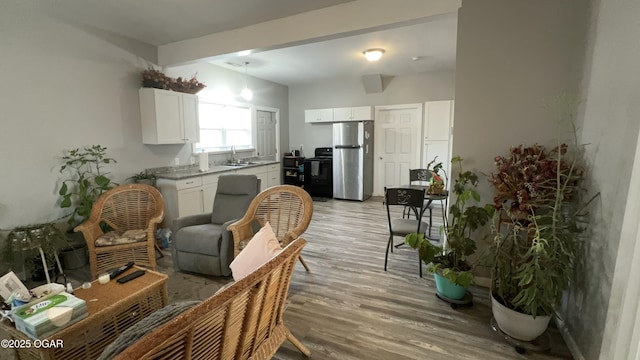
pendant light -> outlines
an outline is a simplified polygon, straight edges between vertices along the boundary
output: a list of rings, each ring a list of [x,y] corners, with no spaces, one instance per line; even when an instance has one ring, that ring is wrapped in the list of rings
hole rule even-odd
[[[248,88],[247,83],[247,76],[248,78],[247,71],[247,67],[249,63],[247,60],[244,64],[245,66],[245,85],[244,89],[242,89],[241,93],[241,97],[247,101],[250,101],[253,97],[253,92]]]

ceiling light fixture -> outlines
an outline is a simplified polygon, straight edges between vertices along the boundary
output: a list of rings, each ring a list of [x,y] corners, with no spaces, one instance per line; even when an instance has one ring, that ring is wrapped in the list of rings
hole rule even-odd
[[[244,89],[242,89],[241,93],[241,97],[247,101],[250,101],[253,97],[253,92],[248,88],[247,83],[247,76],[248,78],[247,71],[247,67],[249,63],[247,60],[245,63],[244,61],[245,69],[245,85]]]
[[[363,53],[368,61],[372,61],[371,62],[379,60],[385,52],[385,50],[380,48],[376,48],[372,49],[369,49],[365,51],[363,51]]]

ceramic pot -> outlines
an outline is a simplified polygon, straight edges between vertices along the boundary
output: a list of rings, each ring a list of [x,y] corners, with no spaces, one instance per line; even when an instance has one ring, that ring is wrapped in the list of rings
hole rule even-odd
[[[492,303],[492,312],[498,326],[504,333],[515,339],[525,341],[531,341],[542,335],[548,326],[551,316],[536,316],[534,319],[533,316],[514,311],[503,305],[492,295],[491,297]]]
[[[463,299],[466,293],[467,289],[464,287],[455,284],[446,278],[442,276],[437,273],[434,273],[434,276],[438,293],[443,296],[450,299],[457,300]]]

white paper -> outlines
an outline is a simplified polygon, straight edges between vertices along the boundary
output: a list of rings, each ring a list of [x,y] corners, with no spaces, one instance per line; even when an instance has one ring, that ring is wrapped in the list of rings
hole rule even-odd
[[[15,272],[11,271],[0,278],[0,294],[5,300],[9,298],[12,293],[17,293],[20,299],[26,299],[27,302],[31,297],[30,293],[26,287],[14,273]]]
[[[205,171],[209,170],[208,153],[205,152],[197,154],[199,155],[199,167],[200,171]]]

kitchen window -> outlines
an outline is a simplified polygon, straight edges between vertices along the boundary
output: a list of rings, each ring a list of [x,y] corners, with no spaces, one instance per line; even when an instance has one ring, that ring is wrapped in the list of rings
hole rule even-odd
[[[233,145],[237,149],[249,149],[254,148],[252,133],[252,120],[250,107],[218,104],[204,101],[201,100],[199,104],[199,114],[200,142],[195,144],[194,152],[213,152],[230,150]]]

